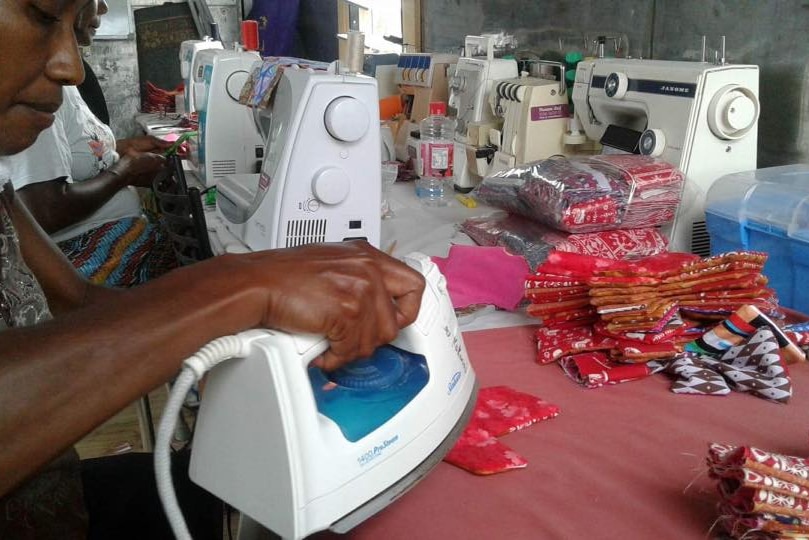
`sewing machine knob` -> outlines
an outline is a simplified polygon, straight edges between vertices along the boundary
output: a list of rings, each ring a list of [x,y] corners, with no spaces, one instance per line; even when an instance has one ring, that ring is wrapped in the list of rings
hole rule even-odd
[[[314,194],[322,203],[330,205],[335,205],[345,200],[350,191],[350,179],[344,170],[334,167],[328,167],[321,170],[317,173],[312,181],[312,190]]]
[[[355,142],[362,138],[369,129],[369,112],[367,108],[362,102],[355,98],[347,96],[335,98],[327,107],[324,119],[326,128],[331,136],[338,140],[348,142]]]
[[[639,148],[641,154],[656,157],[660,156],[664,151],[666,144],[665,136],[662,130],[656,129],[647,129],[642,134],[639,140]]]
[[[755,125],[759,116],[759,103],[755,94],[747,88],[736,85],[727,85],[718,92],[711,101],[708,110],[708,123],[711,130],[716,136],[722,139],[738,139],[746,135]]]
[[[615,99],[623,99],[628,89],[628,77],[623,73],[617,72],[613,72],[606,79],[604,88],[606,96]]]

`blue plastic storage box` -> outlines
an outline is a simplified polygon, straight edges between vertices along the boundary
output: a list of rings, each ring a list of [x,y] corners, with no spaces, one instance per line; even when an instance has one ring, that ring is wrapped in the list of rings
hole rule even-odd
[[[706,223],[711,243],[711,255],[731,251],[747,250],[767,252],[769,258],[763,270],[783,306],[809,314],[809,211],[809,165],[799,164],[730,174],[720,178],[709,189],[706,200]]]

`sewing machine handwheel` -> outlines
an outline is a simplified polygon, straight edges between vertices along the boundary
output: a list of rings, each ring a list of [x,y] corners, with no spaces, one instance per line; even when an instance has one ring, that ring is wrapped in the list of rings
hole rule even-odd
[[[738,85],[730,84],[719,90],[711,101],[708,110],[708,123],[711,130],[718,138],[729,140],[740,139],[753,129],[759,117],[759,102],[756,95],[749,89]]]

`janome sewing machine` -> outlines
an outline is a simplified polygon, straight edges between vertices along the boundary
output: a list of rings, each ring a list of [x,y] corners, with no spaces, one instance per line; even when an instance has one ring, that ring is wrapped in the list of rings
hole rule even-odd
[[[627,59],[597,59],[578,63],[573,93],[575,113],[589,138],[611,148],[660,157],[681,169],[686,179],[682,200],[674,221],[667,229],[671,251],[689,251],[707,256],[709,249],[703,206],[706,193],[715,180],[729,173],[757,169],[757,144],[759,68],[754,65],[730,65],[693,62]]]
[[[261,59],[257,52],[249,51],[237,51],[209,49],[197,53],[193,79],[195,102],[199,115],[199,135],[197,139],[190,141],[190,161],[194,172],[202,184],[209,186],[214,185],[225,175],[255,173],[259,170],[263,156],[264,141],[249,108],[239,102],[240,92],[248,78],[253,65]]]
[[[502,130],[491,130],[498,135],[499,141],[491,141],[498,147],[489,170],[490,174],[532,161],[563,153],[564,147],[563,137],[567,128],[569,116],[568,95],[566,89],[564,64],[553,62],[560,70],[561,78],[557,81],[535,77],[525,77],[496,81],[489,96],[489,102],[495,115],[503,119]]]
[[[494,58],[494,40],[492,36],[467,36],[465,40],[465,56],[459,58],[454,75],[450,78],[449,114],[456,117],[456,127],[454,157],[455,187],[461,191],[469,191],[480,182],[482,176],[486,171],[477,169],[476,152],[482,140],[476,136],[471,141],[468,133],[470,128],[481,129],[488,135],[488,127],[498,127],[500,123],[489,106],[488,97],[494,81],[515,78],[519,74],[515,59]]]
[[[277,86],[271,108],[259,111],[266,119],[267,137],[261,173],[224,176],[219,181],[217,191],[217,214],[230,232],[250,250],[263,250],[320,242],[363,238],[378,247],[380,240],[381,156],[378,97],[375,79],[363,75],[335,73],[291,66],[284,69]]]

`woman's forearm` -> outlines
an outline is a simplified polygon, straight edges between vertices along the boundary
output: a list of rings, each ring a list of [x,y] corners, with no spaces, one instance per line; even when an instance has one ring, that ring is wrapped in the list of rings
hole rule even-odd
[[[36,220],[47,233],[51,234],[77,223],[93,214],[114,196],[117,192],[128,184],[124,177],[108,170],[89,180],[70,183],[59,179],[27,185],[18,190],[17,194],[25,203]]]

